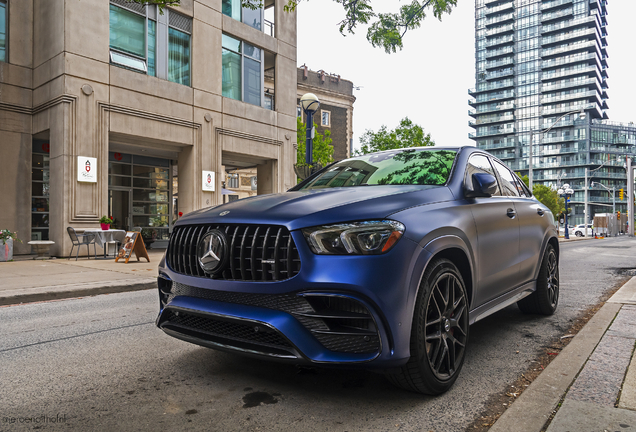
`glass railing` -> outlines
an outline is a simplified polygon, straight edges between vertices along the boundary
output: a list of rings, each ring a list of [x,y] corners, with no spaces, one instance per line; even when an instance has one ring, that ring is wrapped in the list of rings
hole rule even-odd
[[[507,35],[497,38],[488,40],[486,43],[486,47],[489,47],[511,42],[515,40],[513,35]]]
[[[564,10],[550,13],[545,13],[541,16],[541,20],[543,21],[547,21],[560,18],[566,16],[573,15],[573,8],[569,8]]]
[[[572,1],[574,0],[556,0],[552,1],[541,4],[541,10],[548,10],[561,5],[574,2]]]

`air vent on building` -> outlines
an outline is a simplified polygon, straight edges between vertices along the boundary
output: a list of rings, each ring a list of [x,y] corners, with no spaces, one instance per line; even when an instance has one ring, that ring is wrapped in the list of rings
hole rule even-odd
[[[170,27],[172,27],[190,34],[192,33],[192,19],[188,17],[179,14],[172,11],[170,11],[169,18],[169,23]]]
[[[145,15],[145,6],[138,3],[133,2],[126,0],[111,0],[110,2],[113,4],[129,10],[140,14]]]

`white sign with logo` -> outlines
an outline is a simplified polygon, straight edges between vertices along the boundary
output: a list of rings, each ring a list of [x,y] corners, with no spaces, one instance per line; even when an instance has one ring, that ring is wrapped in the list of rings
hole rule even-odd
[[[253,176],[250,178],[250,182],[251,190],[257,190],[257,176]]]
[[[215,172],[211,171],[203,171],[202,180],[202,190],[208,192],[214,192],[215,190]]]
[[[78,156],[78,165],[77,182],[97,182],[97,158]]]

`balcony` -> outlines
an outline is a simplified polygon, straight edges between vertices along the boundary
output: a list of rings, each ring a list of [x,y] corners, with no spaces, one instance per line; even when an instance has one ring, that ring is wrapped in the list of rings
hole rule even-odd
[[[506,128],[502,126],[495,128],[489,128],[485,130],[479,130],[475,133],[469,134],[469,138],[473,138],[471,139],[482,137],[494,136],[511,134],[515,134],[515,127],[510,127]]]
[[[511,56],[510,57],[506,57],[498,60],[488,61],[487,61],[486,65],[486,69],[489,70],[493,69],[497,69],[514,65],[514,58],[515,57]]]
[[[504,77],[514,75],[514,67],[510,67],[503,70],[498,71],[494,71],[488,72],[485,79],[489,81],[495,79],[503,78]]]
[[[540,144],[552,144],[568,142],[579,141],[579,139],[573,135],[566,135],[568,136],[550,137],[546,137],[540,140]],[[544,154],[548,155],[549,154],[574,153],[581,151],[578,146],[563,146],[559,149],[554,150],[547,150]]]
[[[495,46],[507,44],[514,43],[514,35],[504,35],[506,36],[498,37],[499,38],[488,39],[486,43],[486,47],[489,48]]]
[[[573,0],[555,0],[545,3],[544,2],[541,6],[541,11],[544,12],[549,11],[555,8],[557,8],[563,5],[573,3]]]
[[[584,79],[571,79],[559,81],[551,83],[544,83],[541,88],[542,92],[546,92],[568,88],[583,86],[590,86],[596,84],[598,88],[598,82],[596,78],[586,78]]]
[[[484,140],[477,142],[477,146],[479,149],[488,150],[496,149],[513,148],[515,147],[515,138],[505,138],[507,139],[488,140]]]
[[[491,37],[497,35],[501,35],[514,32],[514,24],[509,24],[501,26],[492,28],[487,30],[486,33],[486,37]]]
[[[490,50],[486,51],[486,58],[489,59],[511,54],[514,54],[515,51],[513,46],[507,46],[509,47],[505,47],[494,50]]]
[[[548,13],[546,13],[542,14],[541,19],[542,23],[548,23],[548,22],[566,17],[573,16],[573,8],[569,8],[564,10]]]
[[[501,12],[508,11],[514,11],[515,5],[514,7],[514,2],[510,1],[503,4],[489,8],[487,8],[485,13],[486,17],[488,17]]]
[[[478,118],[475,122],[469,122],[469,126],[474,127],[489,124],[514,121],[516,117],[512,114],[503,114],[503,115],[483,117]]]
[[[543,35],[553,32],[562,30],[566,28],[584,26],[582,25],[592,26],[597,25],[600,29],[600,23],[599,19],[595,16],[589,16],[587,17],[564,21],[547,25],[543,25],[541,31]]]
[[[588,91],[586,92],[580,92],[567,94],[559,96],[547,96],[541,98],[541,104],[546,104],[555,103],[572,100],[581,99],[586,99],[590,98],[595,97],[600,100],[600,97],[596,91]]]
[[[544,72],[542,76],[542,81],[546,81],[569,76],[586,74],[590,75],[595,74],[599,71],[598,67],[595,65],[584,65],[584,67],[571,67],[553,70],[552,71]]]
[[[600,43],[600,36],[598,33],[596,28],[588,28],[586,29],[573,31],[569,31],[565,33],[560,33],[552,36],[548,36],[542,37],[541,42],[542,46],[574,39],[579,39],[583,38],[590,39],[589,36],[596,36]]]
[[[506,102],[504,103],[497,103],[485,105],[481,105],[476,108],[478,109],[473,110],[469,110],[469,115],[474,116],[490,113],[511,110],[515,109],[515,102]]]
[[[588,51],[592,48],[597,48],[597,41],[583,41],[569,44],[565,46],[559,46],[551,48],[543,49],[541,53],[542,57],[546,57],[558,55],[568,52],[588,50]]]
[[[514,79],[507,79],[499,81],[492,82],[485,84],[479,85],[478,89],[470,89],[469,94],[473,96],[486,92],[497,90],[502,90],[508,88],[514,87]]]
[[[561,115],[571,111],[579,111],[583,109],[586,111],[596,108],[599,114],[600,112],[600,107],[596,104],[591,104],[587,102],[576,104],[571,104],[567,106],[557,107],[543,107],[541,111],[541,116]]]
[[[488,28],[492,27],[496,25],[502,25],[500,24],[510,23],[514,21],[514,14],[512,13],[496,16],[486,20],[486,27]]]
[[[599,67],[602,67],[602,61],[595,52],[589,52],[587,53],[583,53],[575,54],[563,57],[553,58],[552,59],[543,61],[541,65],[542,69],[554,68],[557,67],[573,63],[583,62],[587,62],[591,60],[595,60]]]
[[[514,90],[508,90],[506,91],[502,91],[494,93],[489,93],[481,94],[476,97],[476,100],[471,103],[471,101],[468,102],[471,106],[473,105],[491,102],[492,101],[499,101],[509,99],[514,99],[515,95]]]

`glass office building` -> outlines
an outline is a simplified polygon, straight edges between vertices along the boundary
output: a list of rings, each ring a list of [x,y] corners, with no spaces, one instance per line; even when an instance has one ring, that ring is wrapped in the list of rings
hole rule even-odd
[[[529,148],[532,140],[533,182],[555,188],[568,182],[576,192],[571,200],[574,211],[573,223],[583,223],[585,170],[589,173],[588,187],[591,181],[616,189],[617,210],[625,211],[627,202],[618,200],[618,189],[626,187],[625,154],[635,155],[636,127],[608,122],[608,93],[607,0],[476,0],[476,87],[469,90],[472,120],[469,125],[476,130],[470,136],[479,148],[489,151],[522,175],[528,175]],[[589,214],[611,212],[612,200],[603,186],[588,191]]]

